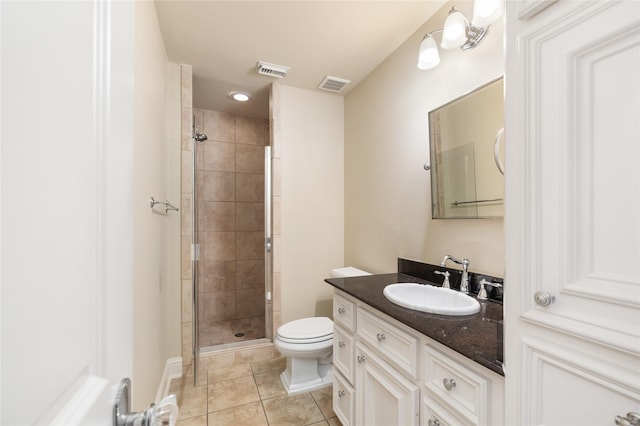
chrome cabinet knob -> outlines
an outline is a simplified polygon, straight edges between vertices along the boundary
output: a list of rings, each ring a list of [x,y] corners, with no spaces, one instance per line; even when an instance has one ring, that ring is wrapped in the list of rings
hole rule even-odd
[[[454,389],[452,388],[456,387],[456,381],[452,378],[444,378],[443,380],[443,384],[446,389],[449,390]]]
[[[428,422],[428,426],[440,426],[440,423],[438,419],[434,418],[435,419],[429,419]]]
[[[538,306],[545,307],[549,306],[549,305],[555,301],[555,297],[552,293],[539,291],[534,294],[534,298],[535,302]]]
[[[357,358],[357,362],[359,363],[363,363],[365,360],[365,356],[363,355],[358,355]]]
[[[346,308],[340,307],[338,309],[338,313],[340,314],[344,314],[346,312],[345,309]]]
[[[339,341],[338,344],[339,348],[342,348],[346,346],[346,343],[343,341]]]
[[[383,333],[379,333],[376,335],[378,342],[383,342],[386,338],[385,334]]]
[[[345,391],[343,390],[339,390],[338,393],[338,397],[341,398],[345,396]]]

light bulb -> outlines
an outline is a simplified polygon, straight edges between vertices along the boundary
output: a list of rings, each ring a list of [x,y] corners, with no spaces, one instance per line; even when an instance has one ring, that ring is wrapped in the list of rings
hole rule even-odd
[[[426,70],[436,67],[440,62],[440,58],[436,43],[432,36],[428,34],[423,40],[420,45],[419,54],[419,58],[417,66],[420,70]]]
[[[501,0],[475,0],[474,5],[474,12],[472,22],[474,26],[485,28],[496,21],[502,14]]]
[[[228,95],[232,98],[237,101],[241,102],[245,102],[249,100],[251,98],[249,94],[242,92],[232,92]]]
[[[445,49],[453,49],[462,46],[467,40],[467,31],[468,23],[463,14],[453,7],[449,13],[444,25],[441,47]]]

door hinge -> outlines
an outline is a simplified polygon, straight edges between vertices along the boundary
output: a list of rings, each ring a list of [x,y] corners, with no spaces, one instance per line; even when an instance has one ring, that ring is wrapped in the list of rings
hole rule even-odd
[[[192,244],[191,247],[191,261],[199,261],[200,259],[200,245],[198,244]]]

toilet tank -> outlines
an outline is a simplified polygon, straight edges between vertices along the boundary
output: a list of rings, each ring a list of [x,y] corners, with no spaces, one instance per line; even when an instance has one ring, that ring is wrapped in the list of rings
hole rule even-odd
[[[360,276],[371,275],[371,273],[352,267],[342,267],[344,268],[339,268],[331,270],[331,278],[338,278],[351,277]]]

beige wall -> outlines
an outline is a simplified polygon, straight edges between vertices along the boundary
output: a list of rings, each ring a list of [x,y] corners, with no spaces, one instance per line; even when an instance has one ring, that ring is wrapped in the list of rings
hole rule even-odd
[[[168,225],[176,218],[150,210],[149,200],[151,196],[161,200],[167,199],[167,158],[165,108],[167,61],[153,2],[136,2],[135,25],[135,39],[134,162],[134,182],[132,190],[134,223],[133,320],[134,357],[133,362],[133,408],[137,410],[145,408],[150,402],[154,401],[167,357],[168,343],[166,309],[167,291],[176,284],[169,285],[165,258],[166,254]]]
[[[503,220],[432,220],[430,208],[431,199],[429,174],[422,167],[428,160],[428,112],[433,109],[502,75],[504,69],[503,58],[502,23],[495,24],[483,44],[471,51],[441,51],[441,63],[437,68],[421,72],[416,66],[419,43],[426,32],[441,28],[447,13],[453,3],[449,3],[390,56],[345,98],[345,263],[376,273],[395,271],[397,256],[438,264],[445,254],[470,258],[470,270],[500,276],[504,275],[504,245]],[[472,2],[458,1],[455,5],[468,16],[472,16]]]
[[[344,105],[342,97],[324,93],[281,86],[279,93],[279,123],[276,146],[280,143],[281,201],[280,219],[281,223],[281,252],[277,255],[281,272],[281,319],[283,323],[299,318],[317,315],[327,316],[331,315],[331,303],[332,288],[322,280],[328,276],[331,269],[343,266],[344,246],[344,169],[343,152],[344,130]]]

